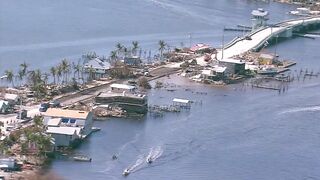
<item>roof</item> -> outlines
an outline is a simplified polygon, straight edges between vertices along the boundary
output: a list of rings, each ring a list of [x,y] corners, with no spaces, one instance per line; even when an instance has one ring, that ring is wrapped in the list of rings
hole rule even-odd
[[[212,76],[212,70],[210,69],[204,69],[206,70],[202,70],[202,74],[210,76],[211,74]]]
[[[230,58],[226,58],[228,59],[223,59],[218,61],[221,62],[232,63],[237,64],[245,64],[245,62],[241,60],[234,59]]]
[[[58,126],[60,123],[61,119],[59,118],[51,118],[53,119],[49,119],[45,125],[50,126]]]
[[[184,103],[185,104],[190,103],[190,100],[184,99],[175,98],[174,97],[173,102]]]
[[[86,63],[84,65],[85,68],[90,68],[90,67],[94,69],[97,69],[106,70],[110,69],[111,66],[109,62],[103,61],[97,58],[90,60]]]
[[[213,67],[213,71],[214,71],[218,73],[222,73],[226,71],[225,70],[227,69],[227,67],[215,66]]]
[[[90,112],[86,111],[70,110],[55,108],[50,108],[44,113],[43,114],[44,116],[57,117],[63,118],[61,117],[68,118],[83,119],[87,119],[88,116]]]
[[[15,94],[5,94],[4,99],[9,100],[17,100],[19,96]]]
[[[263,10],[265,9],[260,8],[257,10],[253,10],[251,14],[254,16],[258,16],[263,17],[267,16],[269,14],[268,11]]]
[[[267,54],[263,53],[262,55],[261,53],[259,57],[261,58],[268,59],[274,59],[275,57],[275,56],[271,54]]]
[[[130,90],[135,89],[135,86],[132,86],[124,84],[111,84],[110,88],[111,87],[112,88],[125,89]]]
[[[79,127],[48,127],[48,130],[47,128],[46,133],[53,134],[59,134],[72,135],[76,133],[78,136],[80,133],[81,128]]]
[[[197,51],[210,48],[210,46],[205,44],[199,43],[201,44],[197,44],[191,47],[190,50],[194,52]]]

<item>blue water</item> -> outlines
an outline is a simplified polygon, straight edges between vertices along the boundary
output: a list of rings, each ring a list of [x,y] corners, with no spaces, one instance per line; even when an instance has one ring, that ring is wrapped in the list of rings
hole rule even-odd
[[[274,91],[248,88],[241,84],[218,88],[192,82],[177,76],[161,79],[177,91],[170,92],[165,89],[148,91],[150,104],[169,104],[174,97],[191,99],[202,103],[193,104],[191,110],[176,114],[167,114],[162,118],[156,118],[149,115],[141,119],[113,119],[95,122],[95,126],[103,129],[89,137],[74,153],[87,154],[94,160],[90,163],[80,163],[65,159],[60,159],[53,162],[49,170],[66,179],[125,179],[121,174],[125,168],[131,168],[132,172],[126,179],[170,179],[174,180],[187,179],[232,179],[263,179],[267,180],[298,179],[320,179],[320,128],[319,124],[320,106],[319,101],[320,77],[296,81],[290,84],[287,92],[280,94]],[[12,0],[0,2],[0,65],[1,71],[8,68],[17,69],[20,62],[26,61],[33,67],[47,68],[57,63],[63,58],[78,59],[83,52],[95,51],[102,55],[108,54],[116,42],[129,45],[132,40],[138,40],[144,49],[157,50],[157,40],[162,39],[173,45],[179,45],[181,41],[188,45],[188,34],[192,33],[192,42],[203,42],[220,47],[223,26],[231,27],[239,24],[250,25],[250,11],[261,6],[270,11],[271,22],[291,18],[284,13],[296,7],[274,3],[269,4],[245,0],[195,0],[191,1],[175,0],[138,0],[134,1],[116,0],[105,1],[99,0],[86,1],[82,0],[72,1],[27,0],[23,2]],[[319,49],[320,39],[293,38],[277,45],[277,53],[283,58],[293,59],[299,63],[293,68],[292,74],[297,74],[302,68],[318,72],[320,55]],[[160,155],[150,166],[145,160],[148,155]],[[240,34],[234,33],[225,33],[227,41]],[[114,161],[110,160],[113,154],[119,154],[119,159]],[[274,53],[275,45],[267,49]],[[197,93],[206,91],[207,95]]]

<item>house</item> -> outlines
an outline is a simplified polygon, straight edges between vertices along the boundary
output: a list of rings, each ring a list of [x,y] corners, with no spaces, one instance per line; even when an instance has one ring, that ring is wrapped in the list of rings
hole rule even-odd
[[[9,112],[10,106],[8,101],[0,100],[0,114],[3,114]]]
[[[245,63],[244,61],[230,58],[229,59],[225,59],[219,60],[219,65],[225,67],[226,67],[225,74],[229,74],[227,75],[234,74],[242,74],[245,70]]]
[[[133,56],[129,57],[125,57],[123,61],[125,65],[132,66],[139,66],[142,62],[139,56]]]
[[[127,92],[134,93],[136,89],[136,87],[134,86],[123,84],[111,84],[111,91],[115,93],[120,93]]]
[[[0,169],[2,169],[15,170],[17,167],[17,163],[15,159],[13,158],[1,158],[0,161]]]
[[[184,99],[174,98],[173,101],[173,105],[176,106],[184,108],[190,108],[191,106],[191,101],[186,99]]]
[[[212,66],[214,67],[202,70],[201,75],[203,79],[210,80],[218,81],[223,79],[225,76],[225,74],[224,74],[227,68],[226,67],[216,66]]]
[[[210,46],[205,44],[204,44],[201,43],[197,44],[191,47],[190,50],[191,52],[196,53],[203,53],[210,52],[210,48],[211,48]]]
[[[78,140],[82,139],[81,136],[81,127],[48,127],[46,131],[46,133],[51,135],[54,139],[54,147],[59,147],[70,146],[77,142]]]
[[[11,105],[15,105],[19,103],[20,101],[20,97],[16,94],[5,94],[4,96],[4,100],[9,101],[7,102]]]
[[[92,112],[84,111],[72,110],[68,110],[56,108],[50,108],[44,113],[43,114],[44,118],[43,122],[47,125],[48,129],[50,127],[77,127],[81,128],[81,133],[80,131],[81,138],[84,138],[91,133],[92,129],[93,120],[93,116]]]
[[[110,63],[106,61],[104,61],[98,58],[94,58],[85,63],[84,66],[85,71],[88,72],[92,71],[94,72],[96,76],[102,77],[106,75],[110,71],[111,67]]]

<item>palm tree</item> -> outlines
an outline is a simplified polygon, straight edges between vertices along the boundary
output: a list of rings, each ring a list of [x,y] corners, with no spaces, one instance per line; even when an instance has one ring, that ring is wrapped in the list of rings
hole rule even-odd
[[[75,74],[77,74],[78,81],[80,78],[80,74],[81,68],[82,68],[80,64],[78,64],[73,66],[74,72],[74,77],[75,79]]]
[[[14,82],[13,81],[14,75],[12,70],[6,70],[5,73],[6,78],[9,83],[12,83],[13,88],[14,86]]]
[[[160,58],[161,61],[163,58],[163,51],[165,50],[166,44],[163,40],[160,40],[158,44],[159,44]]]
[[[59,65],[56,67],[56,71],[58,83],[60,82],[60,78],[62,75],[63,70],[61,65]]]
[[[132,46],[132,52],[135,57],[137,52],[137,51],[139,47],[139,45],[138,41],[133,41],[132,44],[133,48]]]
[[[117,43],[116,45],[118,56],[120,56],[124,47],[121,43]]]
[[[46,72],[43,74],[43,81],[45,85],[48,83],[48,78],[50,74]]]
[[[20,81],[21,83],[25,75],[23,70],[19,70],[18,73],[18,77]]]
[[[70,65],[68,61],[66,60],[68,59],[63,59],[61,63],[62,73],[63,71],[64,77],[64,82],[67,83],[68,81],[68,74],[70,71]]]
[[[50,68],[50,72],[53,77],[54,83],[55,85],[56,83],[56,78],[57,70],[54,66]]]
[[[110,56],[111,64],[113,64],[117,59],[118,58],[117,53],[116,51],[111,51]]]
[[[95,69],[91,67],[88,69],[89,77],[89,81],[96,79],[95,78]]]
[[[20,66],[22,69],[23,74],[26,75],[28,66],[28,63],[27,65],[25,61],[24,63],[20,64]]]
[[[127,47],[123,47],[124,57],[127,57],[128,51]]]

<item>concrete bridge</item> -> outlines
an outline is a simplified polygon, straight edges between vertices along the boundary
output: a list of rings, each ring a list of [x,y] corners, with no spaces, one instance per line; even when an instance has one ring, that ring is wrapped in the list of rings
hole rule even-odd
[[[251,50],[256,51],[260,50],[265,45],[267,41],[270,42],[275,39],[279,37],[284,37],[289,38],[295,33],[301,33],[320,27],[320,16],[311,17],[291,20],[286,21],[270,26],[262,28],[248,34],[244,37],[238,37],[233,40],[223,47],[224,50],[218,50],[217,58],[220,59],[226,58],[230,58],[233,56],[241,54]]]

